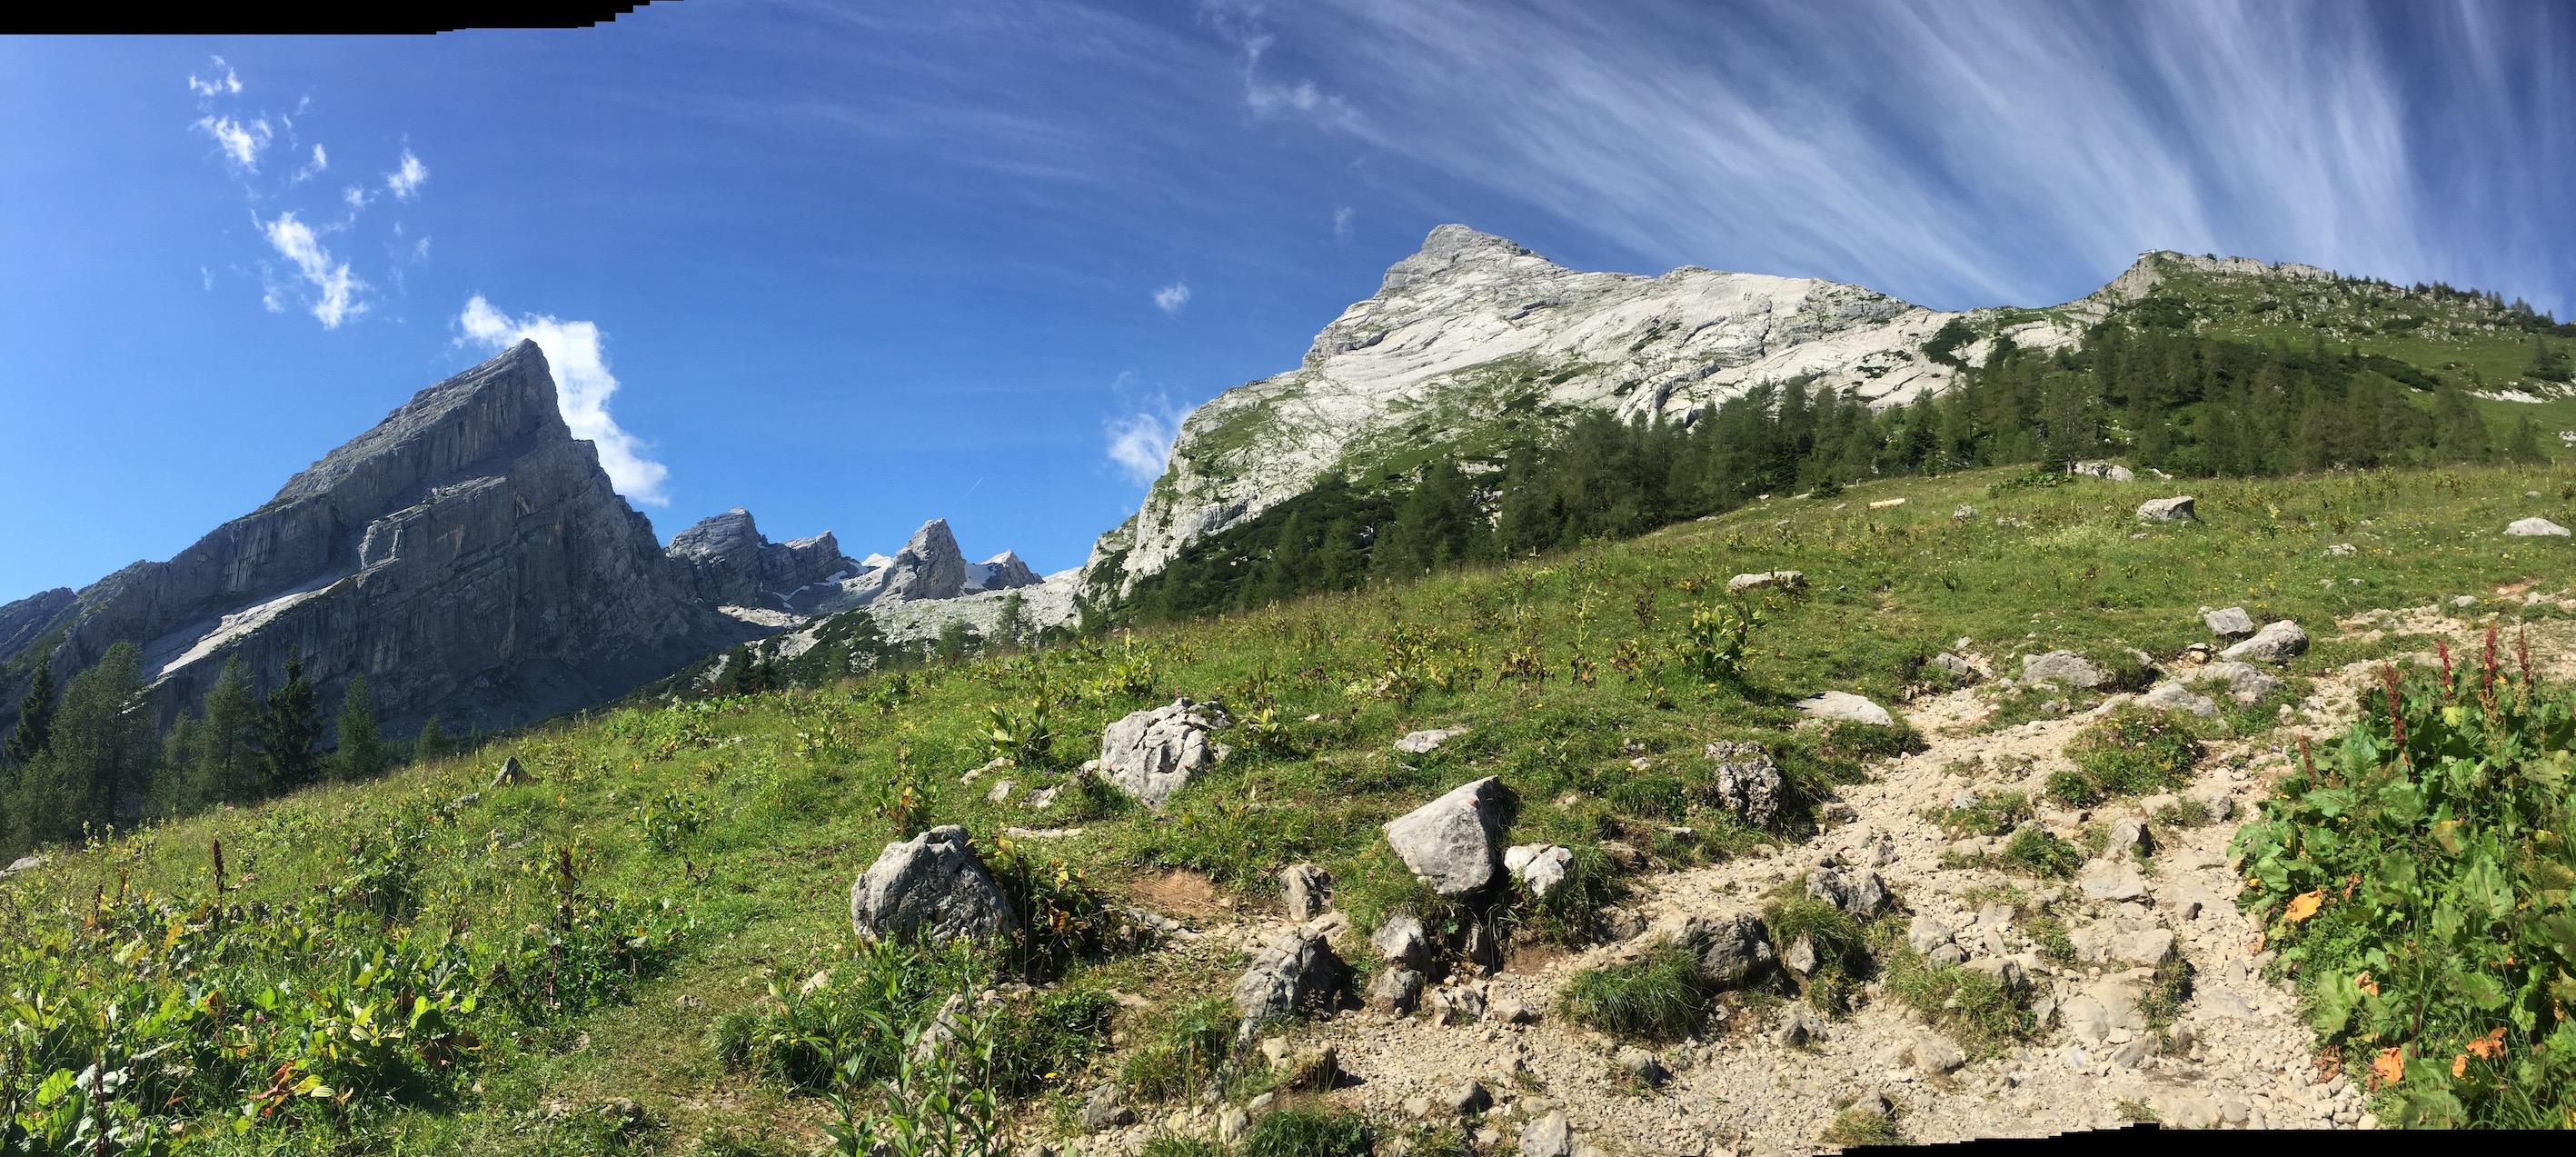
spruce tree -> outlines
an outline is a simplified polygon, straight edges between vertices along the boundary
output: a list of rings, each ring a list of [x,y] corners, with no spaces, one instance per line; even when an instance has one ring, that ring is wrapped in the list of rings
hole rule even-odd
[[[97,664],[73,677],[66,685],[47,751],[54,775],[80,800],[80,818],[102,828],[124,823],[136,813],[150,785],[158,752],[157,729],[141,674],[140,650],[130,643],[121,642],[110,647]]]
[[[203,702],[196,753],[197,773],[206,802],[247,803],[262,795],[263,770],[257,748],[256,727],[261,709],[246,664],[237,652],[227,658],[215,683]]]
[[[337,720],[337,750],[334,762],[337,775],[344,780],[367,780],[381,774],[390,763],[378,730],[378,722],[373,710],[366,675],[362,672],[353,677],[344,691],[344,702]]]
[[[8,762],[22,766],[30,764],[49,744],[51,721],[57,707],[54,682],[49,662],[38,661],[28,691],[21,700],[19,721],[4,747]]]
[[[299,652],[291,647],[284,665],[285,682],[265,697],[254,731],[268,790],[282,793],[308,784],[316,778],[320,763],[315,747],[323,731],[316,691],[306,678]]]
[[[447,743],[441,723],[436,715],[432,713],[423,724],[413,740],[411,759],[416,762],[437,758],[445,754]]]

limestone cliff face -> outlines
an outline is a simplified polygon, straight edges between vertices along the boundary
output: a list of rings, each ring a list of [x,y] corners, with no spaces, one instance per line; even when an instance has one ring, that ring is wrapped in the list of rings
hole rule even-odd
[[[295,476],[261,509],[225,524],[167,562],[138,563],[79,593],[44,619],[69,631],[50,659],[58,675],[85,668],[118,640],[141,644],[164,722],[198,703],[229,655],[240,654],[258,676],[273,682],[290,648],[298,649],[329,702],[351,675],[364,671],[388,730],[405,734],[434,712],[450,726],[496,727],[600,702],[743,636],[743,629],[694,596],[691,570],[666,556],[647,521],[614,492],[590,443],[573,439],[560,418],[550,371],[534,343],[525,343],[424,391],[373,428]],[[48,594],[0,612],[0,644],[25,648],[22,606],[56,598]]]
[[[844,556],[834,536],[828,531],[813,537],[775,544],[765,539],[749,511],[739,507],[706,519],[675,536],[667,552],[688,569],[697,597],[712,604],[787,609],[803,589],[843,579],[863,568],[861,564]]]
[[[1754,385],[1801,376],[1887,405],[1947,386],[1952,369],[1920,355],[1921,346],[1952,317],[1862,288],[1825,281],[1682,268],[1658,277],[1570,271],[1506,240],[1453,224],[1434,229],[1420,250],[1388,269],[1378,293],[1349,307],[1319,333],[1299,368],[1228,391],[1195,411],[1183,424],[1166,473],[1151,489],[1138,516],[1101,539],[1091,566],[1116,597],[1166,565],[1184,547],[1312,487],[1333,472],[1358,480],[1381,463],[1434,446],[1474,451],[1513,415],[1544,420],[1587,409],[1681,421]]]

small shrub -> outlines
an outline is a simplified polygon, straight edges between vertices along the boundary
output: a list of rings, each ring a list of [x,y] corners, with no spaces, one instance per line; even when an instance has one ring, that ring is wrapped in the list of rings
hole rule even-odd
[[[1257,1118],[1243,1139],[1246,1157],[1369,1157],[1373,1150],[1374,1132],[1367,1118],[1360,1113],[1297,1103]]]
[[[1223,1157],[1224,1148],[1205,1138],[1169,1133],[1160,1133],[1150,1138],[1140,1150],[1140,1157]]]
[[[1612,786],[1605,797],[1612,807],[1627,815],[1678,822],[1688,817],[1692,796],[1681,779],[1668,775],[1639,772]]]
[[[1835,1148],[1850,1148],[1864,1146],[1890,1146],[1906,1144],[1906,1139],[1890,1117],[1864,1108],[1855,1107],[1842,1111],[1819,1135],[1819,1143]]]
[[[1687,946],[1668,942],[1652,947],[1638,960],[1606,967],[1579,970],[1566,982],[1561,1006],[1571,1018],[1614,1035],[1663,1042],[1678,1041],[1693,1035],[1705,1020],[1711,995],[1695,954]]]
[[[1149,1041],[1130,1055],[1121,1074],[1123,1083],[1140,1099],[1163,1100],[1186,1097],[1211,1084],[1232,1052],[1236,1027],[1233,1007],[1224,997],[1210,996],[1172,1008],[1152,1030]]]
[[[2063,878],[2071,875],[2085,860],[2081,850],[2044,828],[2034,824],[2023,827],[2008,840],[2002,856],[2007,863],[2042,877]]]
[[[1597,844],[1585,843],[1572,847],[1564,878],[1543,897],[1532,895],[1526,885],[1515,880],[1515,907],[1507,915],[1509,922],[1561,943],[1572,944],[1581,940],[1594,917],[1625,894],[1626,886],[1606,854]]]
[[[1945,808],[1936,815],[1935,821],[1945,832],[1955,838],[1975,836],[2003,836],[2024,821],[2032,818],[2033,810],[2027,796],[2020,792],[2001,792],[1978,797],[1974,804],[1965,808]]]

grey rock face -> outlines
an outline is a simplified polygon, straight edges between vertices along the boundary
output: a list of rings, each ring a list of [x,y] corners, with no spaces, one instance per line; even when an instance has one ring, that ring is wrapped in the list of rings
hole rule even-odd
[[[785,543],[771,543],[759,532],[752,514],[743,508],[736,508],[703,520],[675,536],[666,552],[686,568],[698,599],[712,604],[792,609],[799,593],[856,570],[860,564],[845,557],[831,532]]]
[[[1321,930],[1302,925],[1282,932],[1273,937],[1238,981],[1232,993],[1240,1017],[1248,1023],[1274,1016],[1292,1015],[1297,1010],[1326,1000],[1340,983],[1345,969]]]
[[[1371,1006],[1383,1011],[1401,1014],[1411,1012],[1418,1004],[1427,979],[1423,974],[1408,968],[1397,967],[1381,971],[1371,985],[1368,994],[1368,1000]]]
[[[2504,533],[2513,536],[2535,536],[2568,537],[2572,534],[2569,529],[2544,518],[2530,517],[2511,522]]]
[[[1005,895],[971,849],[965,829],[952,825],[935,828],[907,841],[889,843],[871,867],[855,883],[850,897],[853,928],[863,939],[912,939],[943,940],[997,936],[1018,930],[1018,920]]]
[[[2023,671],[2019,682],[2026,684],[2053,682],[2076,688],[2091,689],[2099,687],[2110,681],[2110,673],[2083,656],[2071,651],[2056,650],[2037,655],[2023,656]]]
[[[880,598],[943,599],[955,597],[966,592],[967,564],[945,519],[935,519],[924,524],[888,564]]]
[[[1572,1157],[1573,1147],[1570,1127],[1563,1111],[1551,1111],[1523,1125],[1518,1150],[1521,1157]]]
[[[2106,461],[2076,462],[2071,468],[2071,473],[2077,476],[2094,478],[2116,482],[2129,482],[2134,480],[2135,474],[2124,466]]]
[[[1704,746],[1703,757],[1719,762],[1714,779],[1714,793],[1718,804],[1753,828],[1765,828],[1776,818],[1783,781],[1775,762],[1760,743],[1719,741]]]
[[[1461,786],[1384,826],[1389,845],[1412,872],[1443,895],[1456,896],[1479,891],[1496,880],[1502,789],[1498,777],[1486,777]]]
[[[1103,732],[1099,774],[1148,807],[1160,810],[1177,791],[1214,760],[1208,732],[1229,725],[1225,714],[1215,706],[1182,699],[1164,707],[1136,712],[1110,724]]]
[[[2163,522],[2194,521],[2196,517],[2194,498],[2187,496],[2149,500],[2138,507],[2136,516],[2140,521]]]
[[[2289,620],[2280,620],[2267,625],[2250,638],[2233,645],[2220,652],[2223,659],[2236,662],[2250,661],[2283,664],[2307,650],[2310,639],[2299,625]]]
[[[966,570],[965,592],[1011,589],[1036,585],[1044,580],[1014,552],[1007,550],[980,563],[969,564]]]
[[[1831,722],[1847,722],[1873,726],[1892,726],[1893,719],[1886,709],[1866,698],[1852,693],[1837,691],[1825,691],[1798,701],[1795,707],[1812,719]]]
[[[1561,846],[1546,844],[1531,844],[1512,847],[1506,851],[1504,861],[1506,870],[1525,884],[1533,896],[1544,897],[1566,879],[1573,852]]]
[[[1449,740],[1466,733],[1469,729],[1463,726],[1455,728],[1423,730],[1409,733],[1398,739],[1394,745],[1396,750],[1409,754],[1425,754],[1437,750]]]
[[[386,731],[404,735],[434,712],[450,725],[497,727],[603,701],[745,636],[737,626],[694,599],[689,575],[665,556],[648,523],[615,493],[590,443],[573,439],[559,414],[553,379],[536,345],[524,343],[420,393],[373,428],[295,476],[261,509],[224,525],[166,562],[136,564],[80,592],[67,607],[55,593],[14,604],[0,615],[0,636],[68,629],[51,663],[59,676],[89,666],[115,641],[141,645],[162,724],[197,705],[228,655],[239,654],[256,675],[273,680],[290,647],[299,650],[326,704],[353,674],[366,672]]]
[[[2248,614],[2242,607],[2230,607],[2205,613],[2202,620],[2213,635],[2222,638],[2234,638],[2252,635],[2257,628]]]

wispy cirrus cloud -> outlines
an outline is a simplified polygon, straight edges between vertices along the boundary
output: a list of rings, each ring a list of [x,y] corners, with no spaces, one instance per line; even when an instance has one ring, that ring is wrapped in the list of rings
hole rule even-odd
[[[1193,294],[1190,288],[1185,282],[1177,282],[1157,288],[1150,296],[1156,307],[1168,314],[1176,314],[1187,304]]]
[[[2090,287],[2141,248],[2174,248],[2306,261],[2395,278],[2545,285],[2564,282],[2564,247],[2535,244],[2562,219],[2576,101],[2562,57],[2576,18],[2546,6],[2488,5],[2052,4],[2026,0],[1967,6],[1888,0],[1824,7],[1800,4],[1545,6],[1433,0],[1398,5],[1326,0],[1288,10],[1211,4],[1202,17],[1241,52],[1247,77],[1292,51],[1307,82],[1348,109],[1321,122],[1384,151],[1530,205],[1652,258],[1854,279],[1945,304],[2053,301]],[[1248,81],[1243,106],[1256,116],[1301,110],[1303,98]]]
[[[328,236],[352,234],[374,197],[361,184],[345,187],[336,205],[317,213],[314,205],[293,206],[295,199],[314,195],[296,191],[331,168],[330,153],[320,141],[307,144],[296,139],[295,121],[310,108],[311,97],[300,98],[291,113],[277,114],[236,107],[246,88],[237,70],[220,57],[213,57],[205,74],[190,73],[185,82],[201,113],[191,127],[215,143],[227,171],[252,205],[252,218],[269,254],[255,262],[263,307],[276,314],[298,306],[330,330],[366,315],[373,286],[332,250]],[[405,203],[414,200],[430,175],[427,166],[406,145],[395,168],[384,176],[384,192]],[[306,159],[283,176],[261,177],[262,158],[274,146]],[[427,258],[428,238],[406,238],[401,220],[395,220],[391,231],[400,243],[395,252],[415,262]],[[387,269],[399,291],[400,268]]]
[[[567,321],[547,315],[508,315],[477,293],[467,303],[456,320],[460,333],[459,342],[498,352],[523,340],[533,340],[545,355],[556,384],[559,411],[574,436],[595,444],[601,465],[618,492],[634,501],[660,506],[670,504],[663,488],[669,474],[667,467],[649,457],[647,444],[618,425],[609,412],[609,401],[621,386],[609,368],[601,331],[590,321]]]

